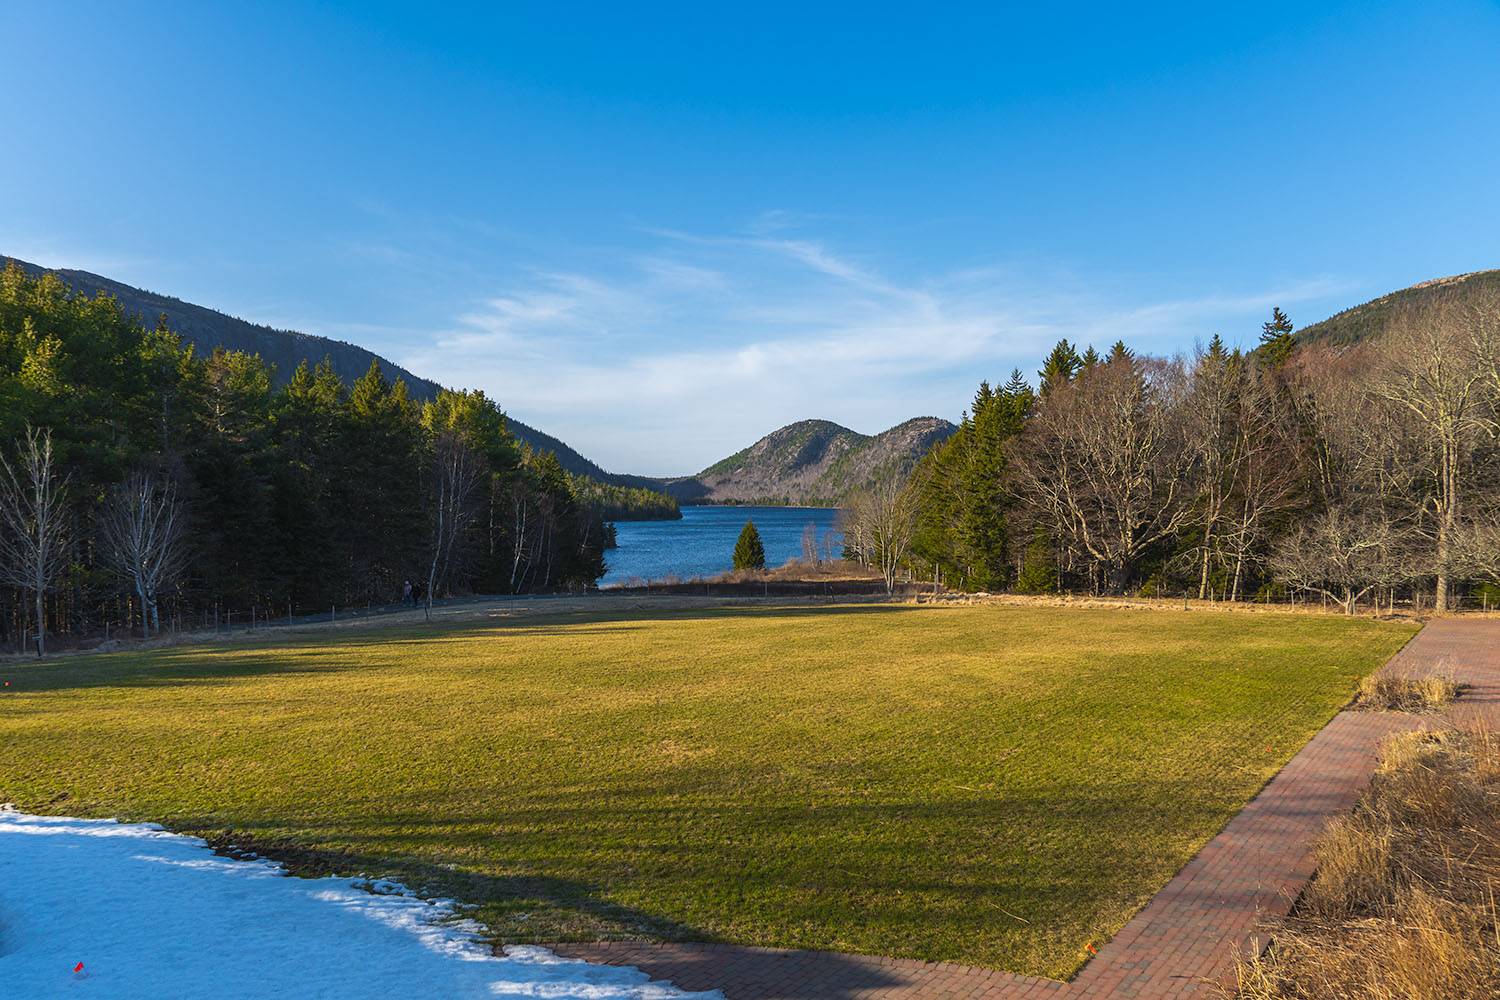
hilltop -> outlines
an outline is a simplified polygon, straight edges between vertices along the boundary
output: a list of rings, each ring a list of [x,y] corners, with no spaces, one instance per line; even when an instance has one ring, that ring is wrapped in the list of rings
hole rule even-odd
[[[1454,295],[1465,298],[1485,293],[1500,294],[1500,269],[1474,272],[1430,280],[1392,292],[1365,303],[1340,312],[1330,318],[1303,328],[1295,335],[1298,343],[1342,346],[1373,338],[1383,333],[1399,309],[1411,306],[1421,306],[1426,300],[1445,295]]]
[[[804,420],[777,429],[750,446],[708,467],[696,476],[665,480],[662,487],[670,495],[685,503],[757,503],[838,506],[854,494],[890,479],[903,479],[926,451],[955,432],[955,425],[936,417],[917,417],[871,437],[826,420]]]

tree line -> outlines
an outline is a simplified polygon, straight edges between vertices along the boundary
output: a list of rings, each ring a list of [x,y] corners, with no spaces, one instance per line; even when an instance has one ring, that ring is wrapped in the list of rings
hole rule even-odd
[[[278,389],[272,368],[255,355],[219,350],[201,360],[165,323],[147,329],[109,297],[75,294],[53,274],[33,278],[14,264],[0,272],[0,582],[0,640],[59,633],[85,634],[130,621],[154,631],[172,615],[200,618],[212,610],[282,614],[395,601],[407,579],[431,594],[576,589],[591,587],[604,572],[604,553],[614,534],[605,516],[671,504],[571,478],[550,452],[533,453],[516,442],[499,407],[481,392],[442,391],[426,402],[411,399],[403,382],[389,383],[377,366],[349,385],[326,364],[302,366]]]
[[[1186,357],[1141,357],[1119,342],[1105,355],[1060,341],[1045,360],[1034,388],[1017,370],[998,390],[983,382],[958,432],[924,456],[908,483],[863,497],[844,514],[851,552],[885,571],[889,587],[900,572],[971,591],[1179,594],[1230,601],[1265,599],[1290,593],[1320,595],[1352,613],[1359,602],[1409,601],[1448,611],[1464,593],[1500,596],[1500,293],[1459,287],[1409,300],[1391,315],[1381,336],[1351,345],[1299,344],[1287,317],[1277,308],[1253,351],[1229,350],[1218,335]]]
[[[679,520],[683,517],[677,499],[663,493],[642,487],[631,487],[601,482],[587,477],[574,475],[570,478],[575,491],[581,499],[598,507],[606,521],[640,521]]]

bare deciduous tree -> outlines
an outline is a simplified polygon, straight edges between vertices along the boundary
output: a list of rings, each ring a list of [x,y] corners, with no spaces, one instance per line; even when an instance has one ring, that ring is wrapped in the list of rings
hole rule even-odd
[[[484,476],[484,463],[459,430],[444,427],[433,439],[430,471],[433,537],[427,589],[426,614],[430,620],[432,603],[441,570],[445,576],[452,563],[456,542],[474,521],[475,512],[471,501]]]
[[[1500,586],[1500,496],[1491,495],[1483,504],[1471,504],[1466,511],[1466,515],[1455,528],[1452,551],[1457,571],[1464,578],[1485,580]]]
[[[887,481],[873,491],[859,496],[841,512],[841,521],[847,546],[852,549],[862,562],[878,565],[882,573],[887,594],[892,594],[897,576],[907,557],[916,530],[918,502],[916,491],[896,482]]]
[[[1272,372],[1254,363],[1248,366],[1235,403],[1234,432],[1237,437],[1236,462],[1222,536],[1227,555],[1233,560],[1229,599],[1238,602],[1248,565],[1262,552],[1272,519],[1292,506],[1303,491],[1304,475],[1296,429],[1289,406]]]
[[[1184,390],[1182,367],[1173,363],[1126,357],[1096,366],[1080,375],[1075,383],[1059,387],[1049,397],[1014,448],[1012,467],[1015,492],[1060,536],[1073,542],[1104,568],[1110,588],[1122,590],[1136,561],[1152,544],[1177,532],[1187,520],[1194,491],[1194,458],[1185,445],[1180,412]]]
[[[63,508],[66,477],[58,478],[53,455],[50,430],[38,431],[28,425],[23,439],[18,442],[19,458],[16,468],[0,454],[0,571],[9,582],[33,593],[38,652],[45,652],[45,596],[66,561],[66,521]]]
[[[1270,564],[1279,577],[1295,588],[1323,594],[1341,604],[1347,614],[1354,615],[1359,600],[1377,587],[1395,582],[1401,575],[1400,537],[1383,517],[1352,511],[1339,504],[1328,508],[1280,540],[1272,553]]]
[[[1435,298],[1421,308],[1404,309],[1382,341],[1371,381],[1372,393],[1402,413],[1418,444],[1422,480],[1410,496],[1417,504],[1431,544],[1430,564],[1436,578],[1434,611],[1447,611],[1450,579],[1455,568],[1454,537],[1461,513],[1475,447],[1486,429],[1482,404],[1485,367],[1475,353],[1475,338],[1465,326],[1468,311],[1449,298]]]
[[[160,629],[158,608],[160,590],[179,573],[186,561],[184,509],[171,482],[162,477],[148,473],[138,473],[128,478],[115,492],[100,521],[103,554],[111,567],[131,585],[139,601],[143,635]]]
[[[1237,479],[1245,441],[1235,425],[1236,406],[1244,379],[1244,360],[1226,353],[1216,337],[1208,350],[1198,352],[1193,361],[1185,416],[1188,445],[1199,463],[1201,490],[1194,507],[1194,519],[1203,532],[1197,551],[1200,601],[1208,595],[1212,562],[1217,554],[1232,489]]]
[[[801,538],[801,548],[803,559],[814,569],[819,568],[821,561],[821,555],[817,528],[815,524],[809,523],[804,528]]]

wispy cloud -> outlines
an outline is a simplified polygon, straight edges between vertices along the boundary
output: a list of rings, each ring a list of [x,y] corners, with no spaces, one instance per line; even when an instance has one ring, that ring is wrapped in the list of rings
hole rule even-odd
[[[1119,338],[1147,352],[1173,351],[1271,308],[1336,295],[1342,283],[1326,279],[1293,282],[1277,287],[1163,302],[1141,302],[1068,276],[1024,274],[1019,269],[979,268],[919,278],[896,278],[819,240],[791,235],[772,218],[746,233],[715,236],[655,230],[653,247],[620,253],[589,271],[541,271],[479,299],[448,325],[397,358],[405,366],[446,383],[483,388],[520,418],[557,435],[610,469],[657,474],[690,474],[792,419],[823,416],[871,433],[922,413],[957,418],[981,378],[1003,379],[1014,366],[1029,373],[1059,337],[1104,346]]]

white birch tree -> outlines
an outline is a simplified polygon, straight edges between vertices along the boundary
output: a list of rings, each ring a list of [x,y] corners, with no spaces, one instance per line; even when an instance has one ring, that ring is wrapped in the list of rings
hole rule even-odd
[[[129,584],[139,602],[143,636],[159,630],[159,593],[181,570],[186,563],[185,511],[173,483],[163,477],[149,473],[136,473],[118,487],[101,517],[100,528],[103,554],[110,567]]]
[[[28,424],[23,440],[17,441],[19,456],[15,466],[0,453],[0,571],[7,581],[31,593],[33,597],[38,653],[45,653],[45,597],[66,562],[67,527],[64,508],[64,496],[67,479],[57,475],[50,430],[37,431]]]

